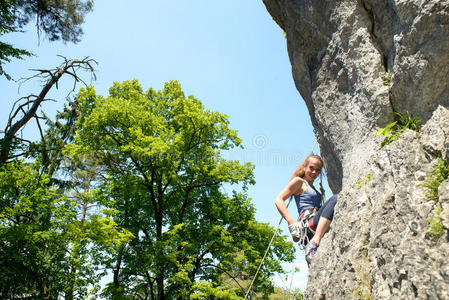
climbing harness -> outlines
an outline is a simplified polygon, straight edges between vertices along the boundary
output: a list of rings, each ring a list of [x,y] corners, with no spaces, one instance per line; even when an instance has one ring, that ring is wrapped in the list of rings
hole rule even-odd
[[[305,250],[306,247],[309,242],[309,230],[312,234],[314,234],[316,229],[313,223],[313,218],[317,210],[317,208],[312,208],[314,209],[308,209],[303,212],[300,217],[298,221],[300,228],[300,232],[299,239],[298,243],[300,250]]]

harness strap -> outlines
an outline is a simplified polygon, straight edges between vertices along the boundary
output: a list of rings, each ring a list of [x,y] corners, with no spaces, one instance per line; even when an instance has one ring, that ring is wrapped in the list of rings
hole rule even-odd
[[[307,209],[303,211],[299,218],[298,222],[300,222],[303,230],[300,233],[300,239],[298,243],[301,250],[304,250],[307,245],[309,241],[309,231],[313,234],[314,234],[316,229],[313,223],[313,218],[318,208],[314,208],[312,209]]]
[[[314,214],[310,216],[309,219],[309,228],[314,234],[316,230],[316,229],[313,222],[313,216],[316,214]]]

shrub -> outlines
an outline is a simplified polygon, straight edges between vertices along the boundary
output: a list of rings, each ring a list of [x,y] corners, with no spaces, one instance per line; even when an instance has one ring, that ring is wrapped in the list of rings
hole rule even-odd
[[[398,139],[400,135],[408,129],[416,131],[419,131],[419,126],[421,122],[420,120],[412,115],[407,111],[406,117],[399,113],[395,112],[396,116],[397,116],[397,120],[389,124],[385,128],[381,128],[375,133],[375,137],[380,134],[384,139],[381,143],[381,148],[389,144]]]

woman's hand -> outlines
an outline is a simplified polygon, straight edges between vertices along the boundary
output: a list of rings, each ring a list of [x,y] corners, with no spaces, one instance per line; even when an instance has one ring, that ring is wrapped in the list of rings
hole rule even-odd
[[[300,240],[301,234],[302,229],[303,231],[302,223],[300,222],[296,222],[288,226],[290,232],[292,236],[294,242],[298,242]]]

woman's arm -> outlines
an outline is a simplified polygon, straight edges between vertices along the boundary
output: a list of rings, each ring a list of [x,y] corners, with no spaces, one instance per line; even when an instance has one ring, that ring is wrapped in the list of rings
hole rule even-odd
[[[303,189],[304,182],[303,178],[298,177],[294,177],[288,184],[280,193],[277,197],[275,201],[275,204],[278,210],[284,219],[287,221],[288,225],[295,223],[295,221],[292,217],[288,211],[285,201],[286,200],[290,197],[295,194],[300,194],[304,192],[304,187]]]

